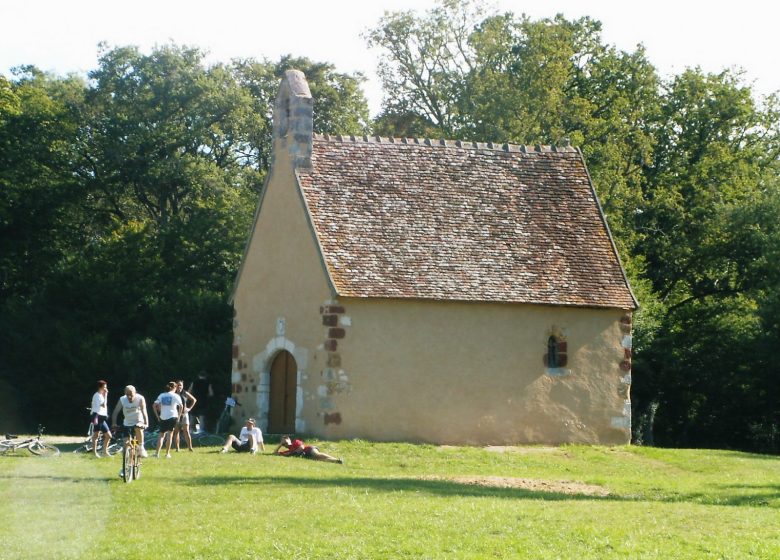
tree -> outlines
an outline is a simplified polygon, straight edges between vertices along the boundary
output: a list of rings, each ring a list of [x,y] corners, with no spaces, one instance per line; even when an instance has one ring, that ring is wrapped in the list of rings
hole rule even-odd
[[[228,392],[233,318],[227,302],[267,168],[271,112],[281,72],[290,65],[303,66],[317,99],[317,125],[335,133],[363,133],[367,122],[367,104],[359,87],[362,77],[336,73],[331,65],[286,57],[278,63],[247,61],[206,66],[201,50],[169,44],[145,54],[134,47],[101,46],[99,66],[85,80],[49,76],[25,67],[17,80],[0,80],[0,86],[0,226],[0,349],[0,383],[16,392],[22,425],[57,422],[58,429],[80,431],[84,420],[81,407],[59,397],[63,387],[87,400],[95,380],[104,377],[116,388],[131,383],[152,394],[173,376],[191,376],[203,369],[214,375],[215,389]]]
[[[369,34],[369,44],[383,49],[380,71],[386,98],[375,128],[389,135],[457,136],[461,139],[525,144],[571,142],[581,147],[628,274],[642,306],[634,317],[633,394],[636,425],[653,430],[645,420],[656,410],[657,441],[669,445],[713,445],[775,450],[780,426],[774,366],[764,356],[777,335],[777,287],[765,279],[778,277],[776,222],[780,115],[775,96],[758,105],[751,90],[736,73],[705,74],[694,68],[663,83],[640,45],[631,53],[603,44],[600,23],[586,17],[571,22],[561,16],[536,21],[509,13],[490,13],[473,1],[446,0],[422,17],[409,12],[387,14]],[[760,410],[751,405],[757,397],[764,405]]]

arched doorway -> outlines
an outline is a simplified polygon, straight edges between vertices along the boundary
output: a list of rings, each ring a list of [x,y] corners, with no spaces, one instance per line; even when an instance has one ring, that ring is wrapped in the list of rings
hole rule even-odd
[[[289,352],[282,350],[274,358],[270,372],[270,387],[268,421],[267,432],[272,434],[293,433],[295,429],[297,366],[294,358]]]

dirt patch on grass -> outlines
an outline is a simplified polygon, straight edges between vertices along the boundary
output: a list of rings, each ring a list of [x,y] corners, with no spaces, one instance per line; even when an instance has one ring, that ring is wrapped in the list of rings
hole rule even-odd
[[[519,489],[537,492],[543,492],[574,495],[585,495],[603,497],[610,496],[610,491],[603,487],[572,481],[555,481],[493,476],[458,476],[456,477],[423,477],[429,480],[444,480],[469,485],[492,488],[498,488]]]
[[[543,453],[560,453],[562,448],[550,446],[529,445],[531,446],[486,446],[484,449],[489,452],[502,453],[510,452],[526,454]]]
[[[48,442],[52,443],[56,445],[65,444],[76,444],[81,443],[87,438],[84,436],[74,436],[52,435],[44,434],[43,439]]]

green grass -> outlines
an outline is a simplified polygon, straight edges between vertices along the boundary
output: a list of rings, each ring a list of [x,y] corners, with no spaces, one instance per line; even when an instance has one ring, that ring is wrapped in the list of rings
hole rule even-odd
[[[321,450],[345,457],[345,466],[266,455],[221,455],[208,448],[175,454],[171,460],[146,459],[141,480],[128,485],[118,479],[121,458],[101,459],[64,453],[59,458],[0,457],[0,526],[3,530],[0,558],[174,559],[223,558],[537,558],[541,559],[630,558],[780,558],[780,458],[727,451],[662,449],[633,447],[528,447],[500,452],[485,449],[344,441],[321,443]],[[609,496],[481,486],[452,480],[461,477],[510,477],[554,482],[573,481],[605,488]]]

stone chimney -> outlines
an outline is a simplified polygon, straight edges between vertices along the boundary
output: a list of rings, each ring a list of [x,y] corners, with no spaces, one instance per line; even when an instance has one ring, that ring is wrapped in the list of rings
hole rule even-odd
[[[313,121],[313,99],[307,82],[303,73],[297,70],[287,70],[281,82],[275,105],[273,117],[273,130],[274,142],[276,149],[287,149],[295,167],[311,168]]]

